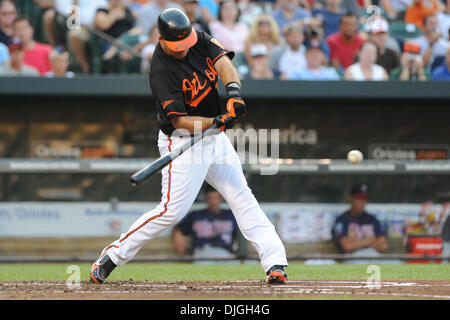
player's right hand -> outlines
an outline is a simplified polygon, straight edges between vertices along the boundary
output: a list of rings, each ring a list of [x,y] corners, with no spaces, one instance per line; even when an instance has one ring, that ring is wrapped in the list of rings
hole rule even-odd
[[[235,118],[231,113],[227,113],[225,114],[219,115],[214,118],[213,123],[213,124],[217,124],[218,128],[222,131],[223,131],[231,127],[235,119]]]

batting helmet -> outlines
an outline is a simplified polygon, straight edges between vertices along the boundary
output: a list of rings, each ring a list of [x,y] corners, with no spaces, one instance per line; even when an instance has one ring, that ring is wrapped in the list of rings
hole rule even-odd
[[[197,41],[197,35],[187,16],[182,10],[174,8],[168,8],[161,12],[158,18],[158,29],[161,36],[169,48],[174,51],[183,51],[193,46]]]

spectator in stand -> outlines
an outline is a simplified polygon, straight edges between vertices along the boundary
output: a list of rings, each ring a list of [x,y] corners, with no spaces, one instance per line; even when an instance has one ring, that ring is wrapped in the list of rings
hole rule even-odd
[[[441,12],[438,13],[438,20],[439,24],[440,32],[445,39],[450,41],[450,0],[447,0],[445,9]]]
[[[175,247],[177,253],[183,255],[188,253],[188,248],[191,247],[194,258],[229,258],[234,257],[233,250],[233,243],[236,238],[238,229],[236,221],[233,214],[230,210],[223,210],[219,208],[222,201],[221,195],[215,190],[210,187],[206,189],[205,198],[207,205],[206,209],[191,212],[178,224],[174,227],[172,235]],[[186,236],[190,236],[193,243],[189,246]]]
[[[363,81],[379,81],[388,80],[389,77],[385,69],[379,65],[376,64],[377,58],[378,60],[377,47],[373,42],[368,41],[363,43],[358,54],[358,62],[353,64],[346,69],[344,73],[344,80]]]
[[[285,29],[284,35],[285,35],[286,44],[283,46],[273,50],[270,61],[271,68],[274,70],[276,76],[280,76],[282,79],[286,79],[288,74],[300,70],[306,66],[305,47],[303,44],[304,38],[303,28],[294,22],[288,25]]]
[[[209,26],[212,36],[218,40],[226,49],[239,53],[244,52],[245,41],[249,33],[248,26],[238,20],[240,15],[237,5],[233,0],[225,0],[220,2],[219,7],[218,20],[210,22]]]
[[[143,46],[141,50],[141,58],[142,56],[141,65],[141,71],[144,73],[150,72],[150,65],[153,55],[155,48],[159,41],[159,33],[157,25],[156,25],[151,29],[148,40],[144,43],[143,42]]]
[[[258,43],[253,45],[250,49],[249,57],[247,60],[250,71],[246,78],[249,79],[267,80],[275,78],[269,63],[269,52],[265,44]]]
[[[420,47],[416,44],[411,42],[407,42],[404,46],[404,51],[400,59],[401,65],[399,68],[392,70],[390,76],[392,80],[411,81],[426,81],[429,77],[429,73],[424,67],[422,59],[420,55]]]
[[[344,13],[341,7],[342,0],[326,0],[326,7],[322,9],[317,9],[312,12],[313,16],[319,19],[322,26],[324,30],[324,39],[330,35],[339,31],[339,22],[341,17]]]
[[[0,3],[0,43],[7,45],[12,41],[13,35],[13,23],[17,16],[17,11],[13,1],[7,0],[1,0]]]
[[[107,8],[99,8],[94,20],[94,26],[108,35],[118,40],[118,38],[132,29],[135,21],[135,18],[131,10],[125,4],[124,0],[110,0]],[[118,53],[118,48],[107,41],[105,45],[103,59],[106,61],[111,59]]]
[[[307,47],[312,43],[319,43],[323,52],[326,54],[326,64],[329,64],[330,52],[330,50],[326,41],[325,41],[323,28],[319,26],[307,25],[304,29],[305,40],[304,41],[305,46]]]
[[[431,15],[424,18],[423,27],[423,35],[417,38],[410,40],[420,46],[420,55],[422,56],[423,64],[426,68],[430,68],[435,58],[441,56],[445,56],[447,49],[449,45],[449,41],[442,37],[442,36],[439,32],[438,24],[438,20],[436,15]]]
[[[130,9],[125,4],[124,0],[109,0],[107,8],[100,8],[98,9],[94,19],[94,26],[108,35],[114,38],[117,38],[124,33],[132,29],[135,21],[135,18]]]
[[[183,0],[183,8],[185,12],[193,26],[196,31],[202,31],[207,33],[210,34],[210,30],[209,29],[208,24],[199,12],[199,0]]]
[[[402,51],[400,46],[399,41],[404,42],[401,36],[399,40],[390,35],[390,31],[389,24],[384,17],[381,16],[374,19],[367,20],[364,24],[364,32],[366,33],[369,40],[371,39],[371,34],[376,35],[380,35],[380,37],[374,37],[380,40],[380,47],[382,46],[388,48],[392,50],[399,56]],[[414,26],[414,30],[419,30]],[[377,42],[377,46],[379,46]]]
[[[281,44],[281,40],[279,31],[278,26],[276,22],[270,15],[266,14],[261,14],[254,20],[251,26],[249,35],[245,42],[245,56],[248,61],[251,57],[250,53],[250,49],[253,45],[258,44],[264,44],[268,52],[268,56],[270,56],[274,48]]]
[[[95,17],[98,9],[106,7],[108,4],[108,0],[78,0],[78,12],[81,25],[81,28],[74,28],[68,31],[68,39],[76,60],[79,64],[82,72],[87,74],[90,73],[90,66],[87,58],[86,47],[88,42],[91,37],[91,33],[85,25],[93,26]],[[70,4],[65,0],[59,0],[62,1],[59,11],[67,19],[72,19],[71,15],[72,6],[75,0],[71,0]]]
[[[382,10],[386,13],[389,18],[393,20],[398,19],[403,20],[406,11],[411,4],[413,0],[380,0],[379,4]]]
[[[157,24],[157,19],[161,11],[167,8],[174,8],[183,9],[179,5],[175,3],[168,0],[153,0],[142,7],[139,17],[137,21],[137,28],[138,26],[143,34],[148,34],[153,26]]]
[[[343,12],[348,13],[352,13],[358,17],[362,16],[364,8],[367,8],[370,4],[371,6],[371,0],[342,0],[340,4],[340,7]],[[326,8],[327,4],[326,5],[326,0],[313,0],[313,5],[312,7],[316,10],[322,9]]]
[[[389,35],[389,29],[387,21],[383,19],[376,19],[370,26],[369,40],[373,42],[377,46],[378,52],[378,58],[376,63],[385,69],[388,75],[394,69],[400,67],[400,60],[399,56],[397,52],[387,47],[387,43]]]
[[[45,76],[50,78],[57,77],[68,78],[72,78],[76,75],[74,73],[68,70],[70,59],[70,53],[61,48],[57,47],[50,53],[50,58],[52,69],[51,71],[45,74]]]
[[[136,18],[140,16],[139,15],[144,5],[153,0],[131,0],[128,6],[129,8],[133,13]]]
[[[83,58],[85,43],[89,40],[90,34],[88,30],[82,25],[92,25],[98,8],[107,6],[107,0],[54,0],[54,4],[53,8],[46,10],[43,16],[43,22],[47,39],[52,47],[66,45],[66,40],[70,41],[73,48],[76,52],[77,57],[81,59]],[[78,21],[80,22],[82,28],[73,28],[72,30],[68,30],[67,25]],[[79,11],[73,11],[75,5],[76,5]],[[66,32],[68,32],[68,39],[65,39]]]
[[[424,27],[424,18],[428,16],[437,14],[438,10],[438,0],[412,0],[412,4],[407,8],[405,15],[405,22],[414,24],[421,29]]]
[[[331,65],[338,70],[345,69],[353,63],[355,55],[365,40],[358,35],[358,24],[357,17],[350,13],[341,16],[339,25],[340,31],[331,35],[326,38],[326,41],[330,49],[330,55]]]
[[[431,79],[436,80],[450,80],[450,47],[449,47],[446,54],[445,59],[442,64],[436,67],[433,71],[431,75]]]
[[[29,66],[33,67],[39,71],[40,75],[43,75],[51,70],[51,66],[49,56],[53,48],[49,45],[37,42],[33,40],[34,30],[29,19],[26,17],[19,17],[14,20],[13,27],[13,32],[14,36],[18,38],[23,45],[24,49],[24,63]]]
[[[6,63],[10,60],[8,47],[4,44],[0,42],[0,66],[4,65]]]
[[[249,0],[236,0],[237,4],[241,14],[240,17],[240,21],[244,23],[250,27],[253,23],[255,19],[263,13],[271,11],[271,3],[267,2],[260,2]]]
[[[217,20],[218,16],[219,8],[219,4],[220,0],[199,0],[200,12],[204,19],[209,23],[215,20]]]
[[[317,41],[313,41],[307,46],[306,57],[306,67],[288,74],[288,80],[303,80],[324,81],[339,80],[340,77],[334,68],[326,66],[327,57],[322,45]]]
[[[311,13],[310,11],[299,6],[299,0],[278,0],[276,4],[277,8],[272,14],[277,23],[282,33],[284,30],[285,26],[293,22],[299,22],[311,17]]]
[[[16,42],[13,40],[8,46],[10,58],[10,61],[0,67],[0,76],[35,76],[35,77],[39,76],[39,72],[34,68],[25,64],[24,61],[25,52],[23,44],[20,41]]]
[[[369,197],[367,184],[357,184],[352,187],[350,193],[349,200],[351,208],[337,217],[332,228],[332,237],[338,250],[342,253],[371,257],[379,255],[387,250],[388,245],[385,233],[382,229],[379,220],[374,216],[366,212],[365,209]]]

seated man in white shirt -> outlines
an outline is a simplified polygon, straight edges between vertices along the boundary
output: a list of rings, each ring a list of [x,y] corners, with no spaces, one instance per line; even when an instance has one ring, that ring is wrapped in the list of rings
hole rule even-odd
[[[304,40],[304,35],[303,28],[295,23],[291,23],[285,29],[284,33],[286,41],[286,45],[280,48],[273,50],[271,58],[271,66],[277,75],[280,75],[280,78],[286,79],[288,74],[294,71],[298,71],[306,66],[305,47],[303,44]]]
[[[324,49],[319,42],[311,42],[306,51],[306,66],[298,70],[294,70],[288,74],[288,79],[291,80],[339,80],[340,78],[338,74],[334,68],[326,66],[326,55]]]

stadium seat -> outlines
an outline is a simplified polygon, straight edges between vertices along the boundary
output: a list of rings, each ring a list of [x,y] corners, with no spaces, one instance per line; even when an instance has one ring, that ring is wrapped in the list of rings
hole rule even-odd
[[[416,25],[412,24],[406,23],[403,21],[395,21],[390,24],[389,28],[391,36],[402,41],[409,39],[415,38],[423,34],[421,31]]]

